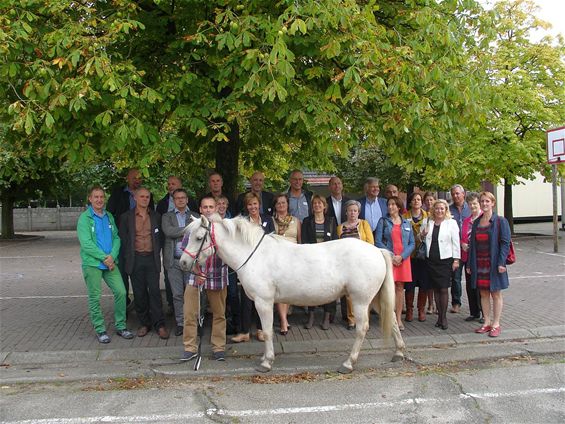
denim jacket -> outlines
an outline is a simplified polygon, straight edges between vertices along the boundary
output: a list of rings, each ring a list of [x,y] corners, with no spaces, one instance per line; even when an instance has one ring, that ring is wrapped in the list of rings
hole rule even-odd
[[[375,245],[380,248],[385,248],[393,253],[392,231],[393,227],[393,223],[389,215],[379,220],[377,227],[374,233],[375,239]],[[401,255],[403,260],[406,260],[411,254],[415,247],[415,240],[410,222],[406,219],[402,217],[401,228],[402,241],[403,249]]]

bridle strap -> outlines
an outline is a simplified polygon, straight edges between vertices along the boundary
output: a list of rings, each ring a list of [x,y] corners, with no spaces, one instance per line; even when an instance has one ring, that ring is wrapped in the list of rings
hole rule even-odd
[[[205,248],[203,247],[206,237],[203,238],[200,246],[196,254],[191,254],[185,247],[184,252],[194,259],[189,271],[185,271],[188,273],[208,280],[212,280],[217,279],[222,277],[208,277],[204,274],[191,272],[196,262],[202,251],[212,248],[215,255],[217,250],[216,248],[217,244],[215,238],[214,231],[214,227],[211,221],[206,229],[210,235],[211,241],[210,245]],[[231,275],[235,274],[243,268],[249,261],[255,253],[261,244],[267,233],[264,232],[262,236],[257,244],[251,253],[243,263],[235,270],[228,273],[228,277]]]

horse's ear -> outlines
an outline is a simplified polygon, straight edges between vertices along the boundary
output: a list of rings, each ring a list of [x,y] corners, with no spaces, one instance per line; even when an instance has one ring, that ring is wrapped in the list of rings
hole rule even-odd
[[[209,224],[209,222],[206,216],[202,215],[201,216],[201,226],[205,228],[208,228]]]

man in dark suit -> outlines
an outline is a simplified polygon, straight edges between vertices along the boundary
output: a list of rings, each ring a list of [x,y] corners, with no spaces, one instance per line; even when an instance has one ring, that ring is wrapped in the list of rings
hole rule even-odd
[[[107,209],[113,216],[119,229],[121,215],[136,207],[135,192],[142,184],[142,177],[140,171],[134,167],[128,171],[126,178],[126,185],[116,187],[113,189],[107,204]],[[124,260],[120,255],[118,266],[126,291],[126,303],[128,307],[128,311],[131,304],[131,300],[129,297],[129,277],[125,270]],[[154,207],[152,198],[151,196],[149,205],[152,209]]]
[[[336,221],[337,225],[339,225],[347,219],[346,216],[345,204],[350,198],[343,196],[343,185],[341,179],[336,176],[330,177],[329,184],[330,195],[326,198],[328,206],[327,213],[328,216],[333,217]]]
[[[126,273],[131,276],[135,308],[139,320],[141,324],[137,332],[137,337],[144,337],[153,327],[161,339],[166,339],[170,336],[165,326],[159,282],[159,275],[161,267],[160,252],[160,215],[149,206],[150,200],[150,193],[148,189],[141,187],[136,190],[135,195],[136,206],[122,215],[120,219],[119,233],[122,245],[122,255],[124,259]]]
[[[263,173],[259,171],[255,171],[250,180],[251,188],[250,192],[252,192],[258,195],[260,199],[260,213],[264,214],[273,215],[272,203],[273,205],[273,194],[269,192],[263,190],[265,177]],[[244,207],[244,199],[246,192],[240,194],[237,199],[236,204],[236,213],[240,214],[247,215],[247,212]]]
[[[365,197],[358,199],[361,204],[359,215],[359,219],[364,219],[368,221],[374,233],[378,222],[380,218],[385,216],[388,213],[386,199],[377,197],[380,191],[380,184],[379,179],[372,177],[368,177],[364,185]]]

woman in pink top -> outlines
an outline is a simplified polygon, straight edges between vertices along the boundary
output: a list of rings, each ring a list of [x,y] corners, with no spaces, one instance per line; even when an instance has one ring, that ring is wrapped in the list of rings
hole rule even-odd
[[[461,260],[465,267],[466,271],[465,275],[466,283],[466,290],[468,299],[470,314],[465,320],[468,321],[481,320],[481,316],[480,293],[478,289],[472,288],[471,283],[470,268],[466,265],[468,257],[470,238],[473,222],[482,215],[479,200],[479,193],[469,192],[466,197],[466,201],[469,206],[471,211],[471,215],[465,219],[462,223],[461,254]]]

